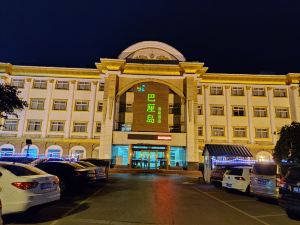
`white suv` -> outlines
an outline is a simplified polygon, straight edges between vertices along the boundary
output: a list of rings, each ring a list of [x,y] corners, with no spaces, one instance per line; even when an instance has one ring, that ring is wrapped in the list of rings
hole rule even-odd
[[[247,194],[250,190],[250,177],[251,167],[235,167],[237,168],[232,168],[227,170],[224,175],[222,183],[222,187],[230,189],[234,189],[243,192],[247,192]]]

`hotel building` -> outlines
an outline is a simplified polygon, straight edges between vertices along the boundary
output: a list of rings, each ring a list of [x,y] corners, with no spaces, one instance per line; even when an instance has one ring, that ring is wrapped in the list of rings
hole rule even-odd
[[[117,59],[101,58],[95,69],[22,66],[0,63],[0,81],[18,87],[21,92],[20,97],[28,102],[28,107],[19,113],[19,117],[0,121],[4,125],[0,130],[0,154],[22,153],[34,156],[45,155],[52,157],[68,156],[77,157],[94,157],[102,159],[112,159],[113,164],[127,166],[135,168],[144,167],[151,169],[179,167],[196,168],[199,162],[203,161],[202,152],[205,144],[220,144],[243,145],[249,148],[255,159],[270,159],[280,128],[294,121],[300,122],[300,105],[299,86],[300,74],[292,73],[284,75],[206,73],[208,68],[199,62],[188,62],[180,52],[167,44],[151,41],[144,41],[133,45],[124,50]],[[28,148],[25,139],[31,139],[33,143]]]

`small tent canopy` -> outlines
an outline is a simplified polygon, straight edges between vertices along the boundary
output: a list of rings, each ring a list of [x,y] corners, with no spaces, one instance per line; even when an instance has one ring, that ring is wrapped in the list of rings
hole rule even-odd
[[[206,144],[202,155],[206,155],[205,154],[207,150],[209,154],[209,156],[225,156],[230,157],[234,156],[239,157],[253,157],[251,153],[247,147],[240,145],[230,145],[212,144]]]

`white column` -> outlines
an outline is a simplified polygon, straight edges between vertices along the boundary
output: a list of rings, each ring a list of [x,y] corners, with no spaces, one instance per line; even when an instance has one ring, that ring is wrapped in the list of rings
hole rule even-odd
[[[267,87],[267,93],[269,108],[269,114],[271,130],[272,143],[275,144],[276,144],[276,140],[275,133],[276,135],[275,121],[275,117],[273,99],[273,91],[272,93],[273,88],[271,87]]]
[[[19,117],[20,119],[18,125],[18,132],[17,137],[22,137],[25,129],[26,116],[28,108],[27,107],[19,113]],[[27,102],[29,106],[29,101],[28,103],[30,91],[32,83],[32,79],[30,78],[26,78],[25,81],[23,93],[24,97],[23,101],[27,101]]]
[[[74,94],[76,82],[77,81],[73,80],[70,83],[69,93],[68,97],[67,108],[67,117],[65,125],[65,131],[64,138],[70,138],[71,129],[72,125],[72,114],[73,108]]]
[[[209,118],[209,104],[208,100],[209,92],[209,87],[208,85],[204,85],[204,106],[205,122],[205,143],[210,143],[211,139],[210,137],[211,137]]]
[[[298,85],[292,85],[294,86],[290,86],[289,91],[290,108],[291,120],[291,121],[295,121],[300,122],[300,113],[299,109],[298,92]]]
[[[95,111],[95,102],[97,89],[97,85],[98,81],[93,81],[92,83],[91,92],[91,96],[90,107],[89,116],[88,133],[88,138],[91,139],[93,138],[94,119]]]
[[[225,86],[225,97],[226,107],[225,105],[226,109],[226,121],[227,133],[226,131],[227,135],[227,142],[230,143],[232,142],[232,135],[231,118],[231,112],[230,95],[231,95],[230,90],[230,86]]]
[[[253,123],[253,112],[252,95],[251,88],[250,86],[246,86],[247,105],[248,122],[248,126],[249,132],[248,130],[249,136],[249,140],[252,145],[254,143],[254,139],[255,133]]]
[[[49,120],[48,122],[50,109],[51,108],[51,104],[52,94],[54,86],[54,80],[52,79],[50,80],[49,80],[47,88],[47,94],[44,105],[44,115],[42,125],[42,130],[41,137],[46,137],[47,131],[49,124]]]

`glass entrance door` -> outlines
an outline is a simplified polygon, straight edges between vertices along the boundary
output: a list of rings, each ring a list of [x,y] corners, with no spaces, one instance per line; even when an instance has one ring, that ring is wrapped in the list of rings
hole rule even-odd
[[[166,151],[160,150],[161,151],[153,150],[134,150],[133,153],[131,160],[131,166],[132,168],[149,169],[154,169],[152,170],[159,169],[166,169],[167,167]]]

